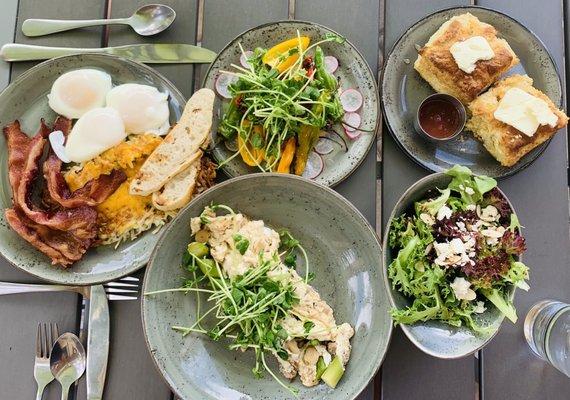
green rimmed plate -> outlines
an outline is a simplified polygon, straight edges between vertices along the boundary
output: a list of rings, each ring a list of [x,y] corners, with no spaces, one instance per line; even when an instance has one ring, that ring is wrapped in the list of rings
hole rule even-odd
[[[95,54],[91,55],[74,55],[51,59],[35,66],[20,76],[0,94],[0,126],[4,126],[16,119],[20,121],[23,131],[34,135],[42,118],[49,122],[53,121],[57,115],[48,107],[47,95],[52,84],[59,75],[70,70],[87,67],[104,70],[112,76],[113,84],[134,83],[146,84],[156,87],[159,91],[168,93],[171,123],[175,123],[182,113],[186,101],[180,92],[166,79],[154,70],[140,63],[110,55]],[[149,231],[143,234],[135,241],[123,243],[116,248],[112,246],[103,246],[90,249],[82,259],[66,269],[52,265],[49,259],[10,229],[2,212],[0,216],[0,253],[13,265],[42,279],[56,283],[78,285],[90,285],[114,280],[131,273],[142,267],[147,261],[159,236]],[[0,204],[2,211],[12,205],[7,169],[7,149],[4,136],[0,135]]]
[[[363,96],[364,104],[358,112],[362,118],[361,127],[363,131],[357,139],[352,140],[345,136],[348,147],[347,153],[337,145],[332,152],[322,156],[324,163],[323,171],[315,178],[315,182],[329,186],[334,186],[346,178],[359,166],[372,146],[380,120],[379,97],[375,78],[366,61],[353,44],[346,40],[342,45],[335,42],[325,43],[321,46],[325,54],[338,58],[339,66],[334,75],[340,78],[341,90],[352,88],[359,90]],[[311,38],[311,44],[329,34],[340,35],[329,28],[312,22],[296,21],[280,21],[259,26],[240,34],[222,49],[206,73],[203,86],[215,90],[215,82],[221,71],[232,70],[231,63],[239,65],[240,51],[239,44],[246,50],[253,50],[258,47],[268,48],[282,41],[296,36],[298,31],[303,35]],[[231,177],[258,172],[256,168],[248,167],[238,156],[224,165],[223,170]],[[218,123],[223,114],[222,109],[223,102],[229,101],[217,95],[214,107],[214,120],[213,131],[214,143],[218,142],[216,133]],[[222,142],[214,147],[213,155],[219,164],[233,154]],[[341,125],[335,130],[344,135]]]

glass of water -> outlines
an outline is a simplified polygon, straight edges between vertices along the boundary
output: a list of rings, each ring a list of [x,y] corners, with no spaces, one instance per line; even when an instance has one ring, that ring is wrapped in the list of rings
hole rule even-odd
[[[530,310],[525,318],[524,327],[524,333],[527,341],[531,349],[541,358],[549,362],[556,368],[565,374],[570,377],[570,304],[552,300],[545,300],[535,304]]]

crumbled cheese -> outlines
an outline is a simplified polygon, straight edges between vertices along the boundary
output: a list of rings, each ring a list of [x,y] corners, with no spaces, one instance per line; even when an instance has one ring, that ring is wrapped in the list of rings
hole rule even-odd
[[[473,310],[474,313],[478,313],[480,314],[485,312],[486,311],[486,307],[484,306],[484,302],[482,301],[478,301],[476,305]]]
[[[470,237],[465,242],[458,238],[454,238],[448,243],[442,243],[434,242],[433,244],[436,251],[437,257],[434,261],[437,265],[443,266],[464,265],[470,261],[468,254],[475,245],[475,240]]]
[[[483,236],[485,236],[487,244],[492,245],[497,244],[504,234],[506,230],[503,226],[499,226],[497,227],[489,227],[480,231]]]
[[[470,188],[472,187],[467,187],[466,189],[465,187],[465,192],[470,195],[476,194],[475,193],[474,189]]]
[[[500,101],[497,108],[494,113],[494,118],[515,128],[527,136],[532,137],[536,132],[540,125],[548,125],[554,128],[558,121],[558,116],[551,111],[547,102],[542,99],[532,95],[521,89],[515,87],[508,90]]]
[[[493,50],[486,39],[481,36],[474,36],[466,40],[454,43],[450,48],[450,51],[458,66],[461,70],[469,74],[470,74],[475,70],[477,62],[481,60],[491,60],[495,55]]]
[[[476,299],[476,292],[470,289],[471,283],[464,278],[460,277],[456,277],[450,285],[454,293],[456,298],[460,300],[466,300],[470,301]]]
[[[476,209],[476,205],[474,204],[471,204],[467,205],[466,209],[470,211],[475,211]]]
[[[441,221],[442,220],[445,218],[451,218],[452,214],[452,210],[448,207],[445,205],[444,205],[438,210],[436,218]]]

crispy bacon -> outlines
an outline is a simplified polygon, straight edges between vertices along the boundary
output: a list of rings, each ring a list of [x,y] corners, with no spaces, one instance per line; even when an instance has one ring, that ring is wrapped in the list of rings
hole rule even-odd
[[[44,226],[36,224],[22,213],[14,209],[6,209],[5,214],[7,221],[14,231],[39,250],[48,256],[52,260],[52,264],[59,264],[65,267],[80,259],[90,246],[91,242],[86,240],[80,240],[72,234],[68,232],[54,230]]]
[[[8,164],[10,184],[13,192],[14,207],[4,212],[10,225],[20,236],[51,258],[52,263],[67,266],[80,259],[95,240],[97,232],[97,211],[92,207],[84,204],[78,207],[63,208],[50,196],[51,190],[44,190],[42,204],[50,206],[48,211],[32,203],[32,185],[40,173],[40,162],[43,155],[50,129],[42,120],[38,133],[32,139],[22,132],[18,120],[3,128],[8,147]],[[95,198],[103,198],[108,189],[97,189],[97,186],[106,184],[110,179],[114,181],[120,178],[116,173],[114,177],[108,176],[100,183],[93,183],[81,193],[86,196],[91,195]],[[73,197],[61,174],[61,161],[52,172],[55,178],[48,178],[63,185],[58,192],[64,200],[67,194]],[[72,121],[60,117],[55,121],[54,128],[68,134]]]
[[[121,170],[113,170],[109,175],[101,175],[97,178],[89,181],[81,188],[71,192],[61,172],[62,161],[52,152],[48,157],[43,166],[43,171],[50,197],[64,208],[74,208],[82,206],[94,206],[99,204],[106,200],[127,178],[126,174]]]
[[[86,206],[71,209],[59,210],[49,214],[44,210],[42,210],[32,204],[32,185],[40,170],[40,160],[44,153],[44,148],[48,140],[40,134],[38,134],[31,139],[28,147],[27,156],[22,170],[18,172],[19,176],[18,187],[13,197],[14,205],[23,211],[26,216],[37,224],[59,230],[66,231],[72,231],[79,237],[83,239],[93,239],[96,234],[96,228],[97,212],[93,208]],[[9,148],[9,166],[14,150]]]

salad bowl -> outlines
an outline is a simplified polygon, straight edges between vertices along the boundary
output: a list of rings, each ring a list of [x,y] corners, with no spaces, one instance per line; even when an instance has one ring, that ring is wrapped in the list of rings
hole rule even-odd
[[[438,320],[432,320],[410,324],[401,324],[402,330],[412,343],[424,352],[432,356],[444,359],[453,359],[467,356],[484,347],[497,334],[505,315],[490,303],[484,312],[475,317],[480,326],[488,327],[484,333],[476,333],[464,324],[459,327],[455,327]],[[415,202],[426,199],[427,194],[437,188],[442,189],[446,188],[453,178],[445,173],[441,172],[429,175],[419,180],[406,190],[397,202],[388,220],[387,227],[391,227],[394,219],[401,215],[414,209]],[[386,272],[384,278],[386,288],[389,294],[392,307],[399,310],[411,306],[412,301],[394,288]],[[398,250],[389,247],[389,237],[390,229],[387,228],[383,241],[383,258],[385,271],[398,255]],[[509,285],[506,290],[506,298],[512,302],[515,294],[515,285]],[[509,205],[511,210],[515,213],[514,207],[503,192],[499,191]],[[521,261],[520,255],[516,260]]]
[[[372,228],[354,206],[336,192],[303,178],[281,174],[251,174],[223,182],[195,198],[165,229],[154,251],[146,271],[143,289],[144,293],[180,286],[186,274],[180,264],[191,236],[190,219],[200,215],[204,207],[213,204],[223,204],[254,219],[260,219],[273,228],[286,228],[306,247],[315,277],[311,283],[333,310],[337,320],[350,323],[355,328],[355,336],[351,339],[352,353],[344,374],[335,390],[323,384],[308,388],[301,385],[298,379],[290,384],[299,390],[299,399],[355,399],[379,369],[387,349],[392,329],[388,312],[389,306],[388,294],[382,284],[381,247]],[[191,324],[196,314],[195,296],[179,292],[143,296],[141,306],[144,335],[154,363],[176,395],[183,399],[278,399],[293,398],[289,392],[278,384],[267,374],[261,379],[255,379],[251,369],[255,363],[252,351],[242,353],[229,350],[225,339],[214,341],[202,334],[190,333],[185,337],[171,326]],[[272,358],[268,364],[276,371],[276,362]]]

